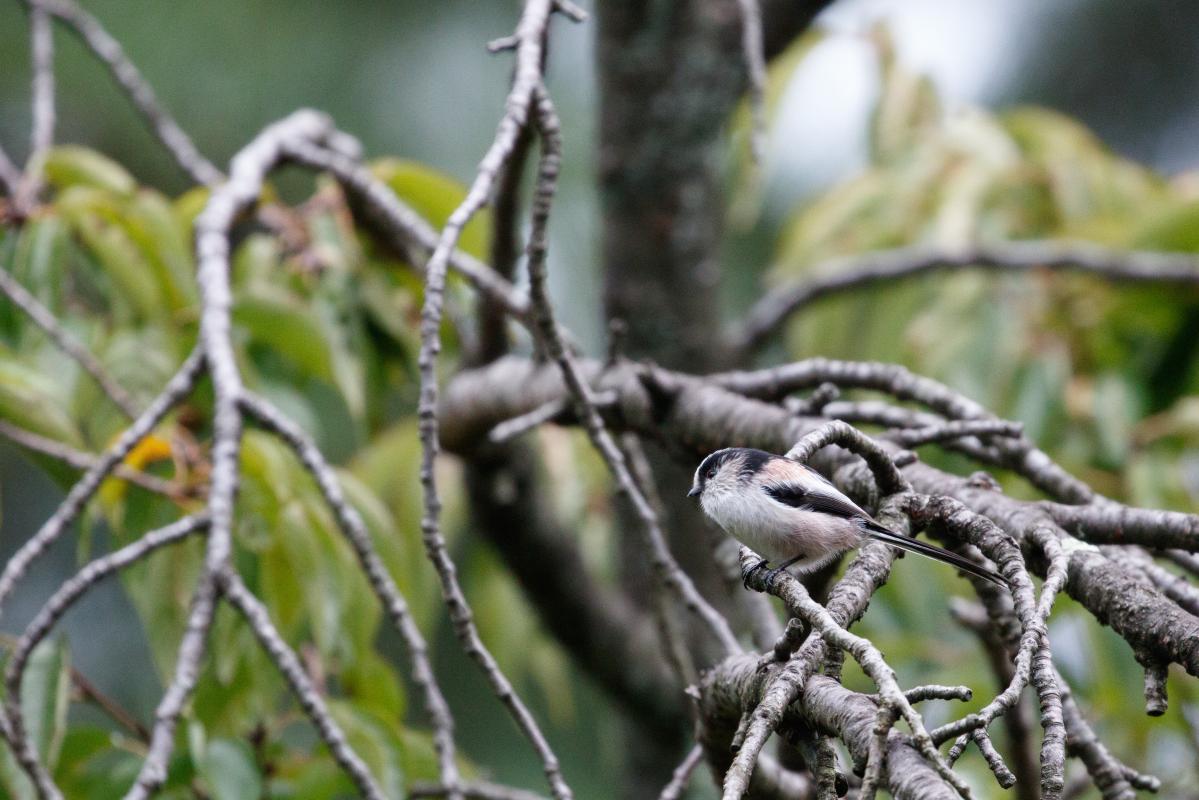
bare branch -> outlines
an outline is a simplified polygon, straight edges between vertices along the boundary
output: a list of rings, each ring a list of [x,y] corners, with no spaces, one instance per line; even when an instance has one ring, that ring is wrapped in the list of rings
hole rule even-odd
[[[705,624],[728,654],[740,652],[741,648],[726,619],[703,598],[670,552],[657,513],[633,478],[624,455],[607,429],[595,405],[594,394],[561,336],[549,297],[545,261],[548,219],[560,161],[560,137],[557,117],[543,86],[536,93],[536,123],[541,138],[542,150],[537,186],[534,197],[528,264],[534,316],[541,340],[561,371],[578,415],[593,444],[615,478],[618,492],[630,502],[639,520],[658,580],[676,594],[679,602]]]
[[[128,97],[182,169],[198,183],[213,186],[222,180],[222,173],[199,152],[191,140],[159,103],[152,89],[124,52],[119,42],[106,31],[96,18],[72,0],[22,0],[34,9],[42,8],[65,23],[109,70],[115,81]]]
[[[250,591],[231,566],[225,565],[220,574],[220,592],[242,616],[291,687],[302,709],[312,722],[333,757],[349,776],[360,795],[368,800],[385,800],[386,796],[376,783],[367,766],[348,743],[345,734],[330,713],[321,694],[313,684],[295,652],[289,647],[271,621],[267,609]]]
[[[200,374],[205,359],[197,349],[187,359],[159,396],[110,447],[71,489],[53,514],[31,538],[27,540],[8,561],[0,575],[0,608],[10,595],[30,564],[35,559],[60,537],[81,512],[103,481],[128,454],[154,427],[171,408],[190,392]]]
[[[1199,552],[1199,515],[1170,511],[1136,508],[1108,501],[1091,505],[1072,506],[1058,503],[1042,503],[1042,507],[1062,526],[1085,541],[1098,544],[1136,544],[1153,548],[1175,548],[1190,552]]]
[[[560,764],[536,722],[478,635],[469,606],[461,589],[440,528],[441,505],[434,466],[439,449],[437,363],[447,267],[464,226],[489,198],[498,175],[513,152],[521,130],[527,124],[535,93],[540,85],[544,42],[555,3],[551,0],[528,0],[517,27],[516,67],[513,82],[494,140],[485,155],[464,200],[450,216],[426,266],[425,294],[421,317],[419,358],[420,388],[418,415],[422,454],[420,474],[424,504],[421,526],[426,551],[440,578],[444,598],[457,635],[468,655],[479,665],[489,683],[540,756],[552,792],[557,800],[568,800],[573,794],[561,776]]]
[[[1123,764],[1109,752],[1084,717],[1075,700],[1067,682],[1059,673],[1057,677],[1062,693],[1062,703],[1070,753],[1082,761],[1095,785],[1105,800],[1135,800],[1135,789],[1157,793],[1162,783],[1157,778],[1139,773]]]
[[[32,69],[32,114],[33,122],[30,140],[30,152],[23,175],[16,191],[15,203],[21,211],[27,211],[35,205],[41,191],[43,165],[48,151],[53,144],[56,115],[53,34],[48,13],[37,0],[33,0],[30,9],[30,34]]]
[[[710,380],[729,390],[759,399],[774,400],[794,391],[830,382],[842,388],[860,388],[880,391],[901,399],[919,403],[952,420],[995,420],[996,416],[978,403],[932,379],[914,374],[900,365],[875,362],[859,362],[814,358],[764,370],[727,372],[709,376]],[[1064,502],[1083,504],[1091,502],[1096,495],[1089,486],[1068,473],[1024,437],[1014,440],[1000,440],[994,445],[1002,457],[1001,465],[1015,471],[1054,498]]]
[[[841,257],[814,266],[806,271],[821,277],[784,284],[762,297],[746,315],[744,324],[729,336],[731,346],[741,353],[749,353],[761,347],[790,316],[819,299],[877,284],[933,272],[972,268],[1001,272],[1057,271],[1090,274],[1115,282],[1199,285],[1199,260],[1184,254],[1112,250],[1089,242],[1049,241],[1014,241],[956,251],[935,250],[924,247],[903,248]]]
[[[77,469],[84,470],[92,469],[98,463],[100,456],[77,450],[57,441],[20,428],[4,420],[0,420],[0,435],[25,448],[51,457]],[[118,463],[112,471],[113,476],[126,480],[147,490],[177,500],[181,498],[183,488],[174,483],[132,468],[123,463]]]
[[[671,780],[663,789],[659,796],[659,800],[679,800],[686,788],[692,774],[703,758],[703,749],[701,745],[697,744],[690,749],[684,759],[674,771]]]
[[[979,712],[934,731],[934,739],[939,742],[956,735],[957,739],[949,755],[951,762],[960,756],[970,739],[978,743],[1001,785],[1015,779],[983,735],[992,721],[1015,705],[1030,678],[1041,702],[1042,720],[1045,736],[1042,747],[1042,796],[1057,799],[1063,789],[1065,732],[1061,718],[1060,696],[1050,657],[1045,623],[1057,593],[1067,579],[1067,559],[1051,527],[1036,528],[1027,534],[1044,547],[1050,559],[1050,571],[1040,598],[1036,599],[1020,547],[990,520],[949,497],[910,496],[904,508],[918,524],[940,526],[979,548],[992,559],[1011,587],[1010,601],[1019,624],[1018,641],[1014,642],[1015,660],[1012,680],[1002,692]],[[975,585],[984,603],[997,603],[1008,609],[1009,596],[995,587]]]
[[[880,495],[889,495],[910,490],[910,485],[896,467],[890,455],[876,442],[846,423],[839,421],[832,421],[805,435],[786,453],[786,457],[804,463],[808,462],[817,451],[830,445],[838,445],[860,456],[866,463],[873,475]]]
[[[894,672],[874,645],[865,639],[850,633],[838,623],[828,610],[811,599],[802,583],[786,572],[779,574],[768,587],[761,575],[749,575],[750,588],[768,591],[783,600],[791,614],[801,618],[820,634],[827,643],[850,653],[879,689],[879,711],[874,742],[870,749],[878,762],[884,750],[887,735],[896,718],[902,718],[910,727],[915,744],[941,777],[952,785],[962,797],[970,797],[970,790],[962,778],[954,773],[938,752],[919,714],[914,710],[897,683]],[[779,723],[783,707],[762,703],[755,712],[742,746],[724,780],[724,800],[739,800],[748,789],[750,771],[769,734]],[[762,559],[744,546],[741,551],[742,566],[745,571]]]
[[[240,400],[242,407],[263,426],[277,435],[295,452],[314,479],[326,502],[334,513],[340,530],[352,547],[367,578],[393,624],[404,640],[412,665],[412,679],[421,688],[426,708],[434,727],[434,743],[437,750],[441,785],[455,788],[461,781],[455,760],[454,723],[449,707],[437,681],[430,662],[427,643],[411,615],[407,603],[385,567],[372,542],[367,528],[359,513],[347,500],[335,474],[316,445],[303,430],[262,397],[244,390]]]
[[[324,115],[303,109],[266,128],[232,159],[229,180],[213,191],[205,207],[195,221],[198,283],[201,297],[200,341],[213,385],[214,399],[211,486],[207,502],[210,526],[203,569],[194,592],[173,675],[158,706],[147,755],[126,800],[147,800],[166,780],[168,760],[173,749],[175,725],[195,685],[217,601],[219,577],[231,550],[234,501],[238,486],[242,419],[239,403],[243,388],[231,340],[230,229],[238,215],[258,199],[267,173],[283,158],[282,143],[293,139],[323,141],[333,134],[332,122]]]
[[[813,675],[807,681],[795,704],[785,707],[783,725],[804,724],[843,740],[856,761],[865,763],[879,709],[870,697],[849,690],[826,676]],[[752,655],[730,657],[707,673],[701,686],[701,709],[705,724],[703,741],[710,760],[719,759],[722,745],[724,749],[724,764],[728,763],[727,737],[732,735],[729,725],[735,726],[743,707],[753,707],[770,675],[761,671],[759,657]],[[915,747],[909,737],[892,730],[886,741],[886,762],[889,766],[887,787],[896,800],[949,800],[958,796]],[[804,791],[787,797],[811,798],[813,789],[810,782],[805,782]],[[764,772],[768,762],[763,755],[754,776]],[[713,763],[719,777],[722,763]]]
[[[17,307],[45,332],[56,347],[76,362],[96,383],[104,394],[127,419],[134,420],[138,415],[137,404],[119,383],[111,377],[103,366],[89,350],[64,329],[52,312],[18,282],[6,269],[0,268],[0,290]]]

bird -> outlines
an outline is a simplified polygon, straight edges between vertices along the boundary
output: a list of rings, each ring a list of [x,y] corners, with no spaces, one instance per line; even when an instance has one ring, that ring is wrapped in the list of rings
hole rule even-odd
[[[746,583],[752,574],[774,562],[779,564],[765,576],[769,587],[781,572],[792,567],[797,574],[807,574],[833,561],[838,555],[871,539],[949,564],[969,574],[1005,587],[1009,584],[1001,575],[947,550],[899,534],[880,524],[815,470],[797,460],[756,449],[735,447],[718,450],[705,457],[695,472],[688,497],[697,497],[705,514],[736,539],[766,558],[746,572]]]

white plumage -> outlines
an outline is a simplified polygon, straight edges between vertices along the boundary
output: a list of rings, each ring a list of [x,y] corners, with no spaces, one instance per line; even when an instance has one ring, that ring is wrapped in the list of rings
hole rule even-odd
[[[748,448],[726,448],[707,456],[696,471],[689,496],[699,496],[702,510],[725,531],[782,569],[789,567],[802,574],[818,569],[841,553],[858,546],[865,538],[874,538],[893,546],[948,563],[966,572],[1005,586],[1003,577],[956,554],[895,533],[882,526],[814,470],[791,459]]]

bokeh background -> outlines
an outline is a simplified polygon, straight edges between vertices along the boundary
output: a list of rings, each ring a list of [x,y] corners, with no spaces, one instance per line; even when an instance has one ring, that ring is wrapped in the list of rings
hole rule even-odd
[[[1116,246],[1199,250],[1199,180],[1194,174],[1199,136],[1199,6],[1182,0],[1131,4],[1108,0],[840,0],[818,18],[817,28],[771,70],[770,134],[760,182],[751,177],[744,158],[744,118],[730,119],[728,255],[724,271],[731,319],[771,280],[797,275],[826,256],[887,246],[1043,236],[1085,237]],[[1193,510],[1199,502],[1198,298],[1148,289],[1114,291],[1090,279],[962,277],[908,283],[886,296],[877,290],[819,306],[791,328],[786,345],[766,357],[819,355],[899,361],[941,379],[1024,425],[1046,449],[1105,492],[1142,504]],[[470,0],[382,2],[93,0],[86,5],[122,44],[201,151],[221,165],[261,127],[303,105],[319,108],[361,139],[369,157],[400,156],[467,181],[492,135],[509,77],[510,59],[487,54],[484,43],[511,30],[516,3]],[[486,547],[461,534],[455,541],[485,634],[542,713],[580,797],[605,797],[621,765],[620,722],[604,698],[545,636]],[[596,93],[593,25],[556,24],[548,72],[564,124],[565,168],[551,232],[551,276],[564,319],[591,353],[602,352],[598,202],[595,179]],[[1186,720],[1197,693],[1191,683],[1175,675],[1168,717],[1150,722],[1141,711],[1139,671],[1123,643],[1066,602],[1051,628],[1057,657],[1115,752],[1167,780],[1167,797],[1196,797],[1197,730]],[[942,570],[901,561],[913,580],[882,590],[862,628],[903,668],[905,681],[991,685],[983,657],[942,611],[946,592],[962,592]],[[102,71],[73,39],[57,33],[58,140],[91,147],[125,166],[139,182],[175,198],[188,184]],[[62,625],[75,666],[145,719],[160,691],[150,645],[120,584],[101,588]],[[493,734],[509,725],[433,612],[427,615],[466,753],[504,779],[536,787],[538,768],[518,738]],[[0,445],[0,557],[7,557],[47,516],[62,493],[61,481],[8,445]],[[17,159],[24,158],[30,122],[26,20],[18,2],[0,2],[0,142]],[[549,431],[541,445],[557,457],[558,502],[582,527],[593,550],[611,546],[604,483],[594,462],[561,466],[583,451],[570,437]],[[0,622],[0,630],[15,632],[80,555],[69,541],[40,566]],[[98,524],[90,546],[107,547],[106,528]],[[711,796],[703,775],[693,796]]]

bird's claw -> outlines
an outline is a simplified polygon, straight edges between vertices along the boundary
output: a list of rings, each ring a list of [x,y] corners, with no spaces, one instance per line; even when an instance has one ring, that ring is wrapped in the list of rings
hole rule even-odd
[[[742,575],[743,579],[743,585],[746,590],[750,589],[749,584],[750,579],[759,571],[767,566],[769,562],[765,559],[762,559],[754,565],[743,571]]]
[[[780,574],[786,571],[786,566],[782,566],[770,570],[769,569],[763,579],[767,592],[773,592],[775,582]]]

